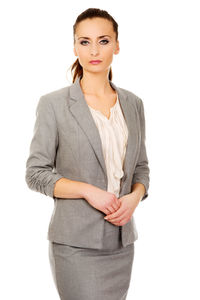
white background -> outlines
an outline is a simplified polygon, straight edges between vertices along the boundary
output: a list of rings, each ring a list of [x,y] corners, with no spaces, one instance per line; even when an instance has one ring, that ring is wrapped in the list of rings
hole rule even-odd
[[[59,300],[49,266],[47,230],[53,207],[53,200],[49,197],[29,190],[25,182],[25,165],[29,150],[29,145],[32,137],[36,106],[40,96],[47,93],[71,84],[69,68],[76,59],[73,53],[73,42],[72,27],[78,15],[89,7],[94,7],[107,10],[116,20],[119,26],[120,53],[114,57],[112,65],[113,73],[113,82],[118,86],[129,90],[143,99],[146,121],[146,144],[150,169],[150,181],[149,196],[136,208],[135,217],[139,237],[135,244],[135,253],[131,281],[127,299],[141,300],[152,299],[157,300],[200,299],[199,283],[200,273],[200,256],[199,235],[200,227],[199,192],[200,170],[199,157],[200,149],[199,144],[200,58],[199,30],[200,26],[198,1],[158,0],[147,1],[143,0],[131,1],[54,1],[19,1],[1,2],[0,13],[1,47],[1,66],[0,70],[1,82],[1,207],[0,227],[1,241],[0,253],[1,263],[1,285],[0,298],[5,300],[10,299],[33,300],[38,299]]]

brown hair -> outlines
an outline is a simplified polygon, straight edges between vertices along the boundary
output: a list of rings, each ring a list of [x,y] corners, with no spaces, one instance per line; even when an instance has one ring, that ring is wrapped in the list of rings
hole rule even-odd
[[[116,42],[118,39],[118,25],[116,21],[113,18],[107,11],[96,8],[89,8],[81,13],[77,18],[75,23],[73,26],[73,32],[74,44],[75,42],[75,34],[78,23],[79,23],[83,20],[90,18],[91,19],[97,17],[103,18],[108,20],[112,22],[113,26],[113,29],[116,34]],[[77,77],[82,77],[83,75],[83,69],[79,62],[78,57],[71,67],[71,71],[73,78],[73,83],[74,83]],[[109,80],[112,80],[112,70],[110,66],[109,76]]]

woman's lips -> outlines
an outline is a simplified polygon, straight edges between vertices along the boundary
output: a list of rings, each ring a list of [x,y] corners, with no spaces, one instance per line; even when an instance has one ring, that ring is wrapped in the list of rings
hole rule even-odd
[[[90,63],[95,65],[100,63],[102,61],[100,60],[93,60],[91,61],[90,62]]]

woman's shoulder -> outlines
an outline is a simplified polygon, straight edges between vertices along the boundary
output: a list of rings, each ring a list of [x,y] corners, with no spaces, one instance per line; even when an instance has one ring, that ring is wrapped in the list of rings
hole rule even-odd
[[[38,106],[42,105],[43,106],[47,106],[45,107],[51,106],[55,108],[57,107],[61,107],[63,105],[61,105],[62,103],[65,104],[65,102],[68,97],[68,92],[69,86],[65,86],[65,87],[60,88],[49,92],[41,95],[38,102]]]
[[[66,97],[68,93],[69,86],[65,86],[65,87],[60,88],[44,94],[40,97],[47,100],[45,101],[52,101],[56,99],[56,100],[60,98]]]
[[[121,92],[126,96],[127,96],[131,103],[138,108],[140,108],[140,107],[143,103],[142,99],[136,94],[133,91],[120,87],[117,88],[120,89]]]

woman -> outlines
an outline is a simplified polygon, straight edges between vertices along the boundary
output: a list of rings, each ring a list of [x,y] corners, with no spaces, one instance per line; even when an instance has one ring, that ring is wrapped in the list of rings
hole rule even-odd
[[[94,9],[86,9],[77,19],[74,25],[74,53],[78,58],[72,66],[73,76],[73,83],[69,86],[42,96],[38,103],[33,137],[30,148],[30,153],[26,165],[26,182],[31,189],[53,198],[55,205],[48,231],[49,249],[49,258],[56,287],[61,300],[121,300],[126,298],[130,282],[134,252],[134,243],[138,236],[134,220],[133,213],[139,202],[148,196],[149,180],[149,172],[148,161],[145,146],[145,126],[144,109],[142,100],[131,92],[116,86],[112,81],[111,63],[114,55],[119,53],[118,26],[114,19],[104,10]]]

